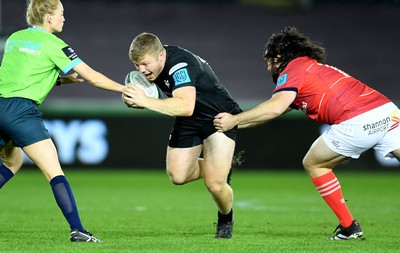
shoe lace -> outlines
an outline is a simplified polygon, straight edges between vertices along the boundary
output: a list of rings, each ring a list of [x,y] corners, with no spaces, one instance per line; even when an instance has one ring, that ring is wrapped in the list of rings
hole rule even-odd
[[[90,240],[88,241],[95,242],[101,242],[101,240],[92,235],[90,232],[86,231],[86,234],[90,236]]]
[[[94,236],[88,231],[86,229],[83,233],[89,236]]]

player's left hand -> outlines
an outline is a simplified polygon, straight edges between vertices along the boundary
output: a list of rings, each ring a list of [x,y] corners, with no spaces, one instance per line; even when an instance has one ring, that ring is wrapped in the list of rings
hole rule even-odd
[[[213,119],[214,127],[220,132],[224,132],[229,130],[233,128],[237,125],[235,120],[234,115],[224,112],[225,113],[219,113],[219,114],[215,116],[214,121]]]
[[[70,75],[61,77],[60,76],[61,82],[61,84],[78,83],[80,83],[84,82],[84,79],[77,77],[79,76],[78,73],[75,72]]]

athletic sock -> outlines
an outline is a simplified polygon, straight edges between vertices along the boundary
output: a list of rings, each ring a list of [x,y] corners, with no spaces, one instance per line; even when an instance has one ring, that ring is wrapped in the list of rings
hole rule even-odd
[[[223,224],[223,223],[232,222],[233,218],[233,209],[231,209],[231,211],[227,214],[223,214],[218,211],[218,223]]]
[[[68,182],[65,176],[60,175],[53,178],[50,182],[51,187],[55,198],[57,203],[69,224],[71,229],[77,229],[83,232],[85,231],[81,223],[76,204],[72,191]]]
[[[334,173],[332,171],[316,178],[311,178],[313,183],[320,195],[324,200],[330,207],[336,215],[341,225],[345,228],[349,227],[352,224],[353,218],[346,204],[342,194],[341,187]]]
[[[0,190],[14,175],[14,173],[8,168],[3,164],[1,164],[0,167]]]

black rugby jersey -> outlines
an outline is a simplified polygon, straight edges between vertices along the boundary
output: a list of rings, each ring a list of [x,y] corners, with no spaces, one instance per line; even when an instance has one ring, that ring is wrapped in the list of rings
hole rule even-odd
[[[172,92],[176,89],[187,86],[194,86],[196,89],[196,102],[194,111],[192,116],[184,118],[189,118],[207,120],[213,120],[216,115],[221,112],[227,112],[234,114],[241,112],[239,105],[235,102],[227,90],[219,81],[213,70],[207,62],[198,56],[183,48],[176,46],[164,46],[166,50],[166,62],[163,70],[154,82],[158,85],[165,95],[172,98]]]

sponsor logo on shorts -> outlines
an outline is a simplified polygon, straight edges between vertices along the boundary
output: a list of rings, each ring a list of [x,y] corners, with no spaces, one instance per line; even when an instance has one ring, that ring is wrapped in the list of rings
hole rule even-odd
[[[400,119],[398,116],[398,112],[397,110],[393,112],[392,113],[390,117],[389,116],[378,121],[366,124],[363,127],[363,131],[368,131],[368,135],[372,135],[377,133],[386,132],[390,131],[398,127],[400,123]]]
[[[388,131],[390,131],[398,127],[400,123],[400,119],[398,115],[399,111],[397,110],[393,112],[392,111],[391,118],[391,119],[393,123],[392,125]]]
[[[340,142],[336,140],[332,140],[332,144],[337,148],[339,149],[340,147]]]

